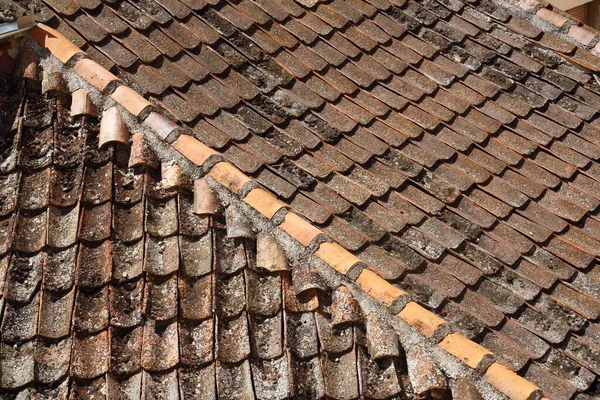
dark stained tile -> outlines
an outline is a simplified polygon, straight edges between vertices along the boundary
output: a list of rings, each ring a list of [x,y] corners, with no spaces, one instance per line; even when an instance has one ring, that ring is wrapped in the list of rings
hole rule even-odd
[[[180,312],[183,318],[190,321],[200,321],[212,316],[213,302],[213,292],[212,285],[213,280],[211,274],[200,278],[182,278],[178,280],[180,295]],[[199,304],[202,306],[197,306]]]
[[[81,338],[75,337],[73,341],[72,359],[70,373],[76,377],[82,379],[90,379],[95,378],[107,372],[108,368],[109,351],[108,334],[106,330],[94,336],[85,336]]]
[[[129,375],[139,371],[141,359],[140,360],[143,330],[142,326],[132,329],[111,328],[109,331],[110,345],[110,352],[109,371],[113,374],[117,376]]]
[[[323,224],[331,217],[331,213],[320,206],[315,202],[309,198],[305,196],[298,192],[291,202],[292,207],[315,223],[319,224]]]
[[[149,236],[146,242],[146,250],[144,262],[144,270],[152,274],[164,276],[169,274],[177,270],[179,266],[179,251],[177,237],[157,238]]]
[[[492,180],[487,183],[484,188],[487,192],[510,205],[514,207],[519,207],[526,203],[528,199],[526,196],[512,188],[502,179],[497,177],[493,177]]]
[[[68,373],[71,351],[71,339],[66,339],[58,342],[44,341],[36,342],[35,351],[35,358],[36,366],[35,371],[36,381],[48,384],[59,382],[63,376]],[[48,396],[66,396],[66,389],[63,384],[59,386],[54,394],[47,393]]]
[[[571,264],[579,268],[585,269],[592,261],[594,256],[593,255],[558,238],[554,236],[547,245],[547,250],[551,252]]]
[[[598,302],[594,299],[576,291],[560,283],[555,289],[551,297],[563,305],[571,309],[572,309],[586,318],[594,318],[593,316],[598,312]]]
[[[179,325],[179,337],[181,349],[181,362],[188,366],[198,366],[203,364],[210,363],[213,359],[214,328],[212,318],[201,322],[185,323]]]
[[[425,222],[418,227],[418,229],[442,244],[451,249],[456,249],[465,241],[465,237],[451,227],[434,218],[425,219]]]
[[[36,295],[29,304],[14,304],[7,302],[2,321],[2,340],[6,343],[12,343],[28,341],[34,338],[37,332],[37,325],[36,321],[38,317],[39,306],[40,302],[40,296]]]
[[[566,200],[548,189],[538,203],[543,207],[551,211],[560,217],[572,222],[578,222],[585,216],[586,210]]]
[[[11,389],[15,389],[34,381],[34,342],[30,341],[19,345],[11,345],[7,343],[1,343],[0,348],[2,356],[0,360],[3,366],[3,369],[9,371],[7,374],[3,374],[2,380],[0,382],[4,388]]]
[[[356,359],[355,350],[337,357],[325,354],[321,356],[321,361],[323,368],[325,391],[326,395],[333,397],[352,397],[358,395],[358,378],[355,365]]]
[[[577,389],[567,382],[566,382],[558,378],[544,368],[537,364],[532,364],[528,369],[525,376],[540,387],[544,392],[544,393],[557,399],[567,399],[573,396],[577,390]]]
[[[217,363],[217,373],[221,378],[220,383],[217,387],[219,397],[228,397],[234,395],[241,395],[247,398],[254,398],[254,392],[252,384],[252,378],[250,366],[248,360],[244,360],[243,362],[235,364],[222,363],[222,362]]]
[[[414,391],[419,395],[427,395],[431,393],[443,392],[447,387],[446,379],[439,368],[427,353],[422,349],[415,347],[407,352],[408,375]]]
[[[283,394],[287,395],[290,391],[291,382],[285,378],[288,373],[288,361],[287,357],[281,357],[277,359],[267,360],[258,360],[254,359],[251,366],[254,380],[254,386],[257,396],[266,398],[271,397],[280,396]]]
[[[100,241],[110,237],[111,213],[111,206],[110,202],[103,203],[105,204],[94,206],[86,206],[82,208],[81,220],[79,232],[79,238],[84,240],[93,241]]]
[[[143,232],[143,221],[144,217],[143,212],[143,208],[144,204],[141,202],[131,206],[124,206],[116,205],[113,211],[114,215],[113,224],[113,233],[117,239],[126,242],[134,242],[142,238]]]
[[[134,327],[140,324],[142,320],[143,306],[142,307],[143,295],[143,280],[138,280],[112,285],[110,289],[110,323],[112,327],[129,328]]]
[[[112,274],[111,241],[105,241],[99,244],[82,245],[80,249],[78,257],[77,280],[78,286],[87,289],[96,289],[106,284],[110,279]]]
[[[239,273],[228,277],[222,276],[218,276],[215,283],[215,309],[218,316],[224,319],[229,319],[238,316],[244,309],[246,305],[244,282],[244,278],[243,274]]]
[[[35,214],[22,214],[17,218],[15,230],[15,239],[13,245],[16,250],[23,253],[37,253],[43,248],[46,243],[47,225],[47,215],[46,211]]]
[[[503,178],[512,186],[532,199],[536,199],[540,197],[545,191],[545,186],[540,182],[523,175],[517,173],[511,169],[507,169],[504,173]]]
[[[106,39],[98,44],[101,50],[101,52],[113,62],[119,66],[124,68],[128,68],[135,64],[138,59],[136,55],[131,52],[124,47],[118,42],[110,38]]]
[[[219,346],[217,353],[217,360],[228,363],[236,363],[247,357],[250,353],[250,344],[248,338],[248,328],[246,315],[242,313],[237,317],[231,320],[219,319],[217,328],[216,339]]]
[[[306,359],[291,357],[290,368],[294,377],[294,396],[311,398],[312,397],[316,398],[325,396],[325,391],[323,375],[321,364],[317,357]]]
[[[107,30],[95,20],[91,18],[87,15],[81,12],[78,12],[69,19],[73,27],[85,37],[88,41],[95,42],[99,42],[105,38],[108,34]]]
[[[513,371],[518,371],[528,363],[530,359],[530,355],[519,346],[518,342],[515,342],[506,336],[496,332],[492,333],[487,333],[483,340],[482,345],[493,352],[497,358],[498,361]]]
[[[120,43],[139,58],[143,63],[151,63],[158,59],[161,56],[158,50],[145,38],[135,30],[129,29],[129,30],[120,35],[119,38]]]
[[[168,277],[151,276],[147,279],[144,288],[144,297],[145,315],[149,324],[149,320],[156,320],[157,323],[164,324],[177,315],[177,275],[172,275]]]
[[[176,365],[179,360],[179,355],[177,351],[178,347],[178,335],[176,323],[168,323],[164,325],[160,325],[152,321],[148,321],[144,324],[143,333],[143,338],[141,362],[142,367],[148,371],[163,371]]]
[[[547,251],[543,249],[536,247],[533,253],[527,257],[527,260],[538,266],[546,268],[550,270],[554,274],[558,276],[562,279],[570,279],[575,273],[575,268],[569,265],[565,262],[560,259]]]
[[[339,174],[334,174],[328,184],[332,188],[343,197],[347,200],[356,205],[363,205],[371,196],[371,192],[361,187],[344,176]]]
[[[528,352],[530,357],[534,359],[538,359],[548,352],[549,346],[547,343],[527,330],[520,324],[509,319],[504,326],[499,331],[513,341],[519,344],[521,348]]]
[[[73,314],[73,327],[74,331],[80,334],[94,334],[104,329],[108,326],[109,314],[109,309],[108,304],[109,294],[108,287],[105,286],[104,288],[94,292],[89,292],[79,291],[76,296],[75,301],[75,306]]]
[[[73,246],[67,249],[58,251],[49,251],[47,261],[44,268],[45,268],[44,288],[49,290],[58,292],[70,289],[74,283],[75,277],[77,246]]]
[[[311,331],[314,327],[314,317],[309,312],[314,311],[318,306],[318,299],[316,295],[316,289],[310,289],[305,291],[304,293],[296,294],[290,278],[290,276],[282,275],[285,304],[286,310],[294,313],[305,313],[303,319],[308,322],[302,323],[295,328],[300,329],[300,326],[304,324],[313,324],[313,325],[302,329],[307,329],[311,336],[314,334],[316,339],[316,332]],[[299,348],[296,354],[301,357],[304,357],[317,354],[311,349],[316,348],[317,344],[309,343],[297,343],[303,348]],[[287,335],[296,335],[295,331],[289,331]],[[303,355],[306,349],[307,354]],[[300,314],[296,315],[300,319]],[[313,318],[307,320],[308,317]]]
[[[562,342],[569,333],[569,327],[558,320],[550,318],[530,308],[525,308],[518,318],[519,322],[532,331],[553,344]]]
[[[154,236],[161,237],[165,237],[173,235],[178,230],[177,205],[177,198],[174,197],[165,201],[153,200],[149,200],[146,205],[146,223],[145,228],[146,232]]]
[[[354,333],[352,325],[344,325],[334,326],[328,318],[321,313],[315,313],[320,344],[322,345],[324,350],[329,353],[333,353],[337,354],[341,353],[345,353],[351,349],[354,343]]]
[[[477,313],[471,313],[460,304],[449,302],[443,308],[440,313],[443,318],[452,323],[458,328],[460,334],[461,334],[467,338],[473,340],[480,336],[485,329],[485,324],[481,320],[481,316]]]
[[[77,239],[77,230],[80,211],[78,206],[67,208],[60,208],[51,206],[48,211],[47,245],[54,248],[66,248],[76,243]]]
[[[323,229],[326,233],[330,235],[345,248],[351,250],[357,250],[363,246],[369,239],[366,235],[347,223],[347,222],[340,218],[334,217]]]
[[[18,205],[21,210],[39,210],[46,207],[48,205],[49,197],[51,168],[45,168],[36,172],[24,174],[21,177],[18,199]],[[11,200],[7,198],[8,202],[7,206],[10,208]],[[10,184],[12,179],[6,182]],[[6,190],[10,190],[10,185]],[[12,184],[16,184],[14,180]],[[9,191],[6,195],[10,195]]]

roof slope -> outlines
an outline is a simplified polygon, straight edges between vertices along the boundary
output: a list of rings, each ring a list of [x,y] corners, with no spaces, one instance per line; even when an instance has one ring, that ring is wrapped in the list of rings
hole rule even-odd
[[[597,258],[600,247],[597,215],[600,147],[598,85],[586,68],[599,70],[598,58],[579,46],[548,33],[487,0],[476,2],[447,1],[361,2],[294,3],[244,0],[237,2],[123,2],[113,3],[54,1],[40,15],[107,68],[168,111],[196,136],[267,188],[349,250],[368,262],[381,276],[404,289],[424,305],[454,324],[463,334],[493,351],[500,362],[536,383],[550,398],[569,399],[580,393],[597,394],[599,291]],[[598,39],[579,35],[580,43],[592,48]]]
[[[104,112],[101,124],[86,92],[80,89],[71,96],[61,92],[61,81],[46,70],[42,96],[39,83],[30,80],[23,91],[3,78],[0,100],[3,157],[0,166],[0,270],[1,282],[0,398],[94,399],[98,398],[201,399],[367,398],[396,399],[450,396],[450,385],[444,374],[422,348],[404,352],[392,327],[379,314],[365,312],[345,286],[331,287],[302,258],[290,263],[270,232],[254,233],[250,221],[233,205],[223,208],[204,180],[191,181],[175,163],[160,163],[141,134],[130,136],[114,107]],[[455,396],[479,398],[472,382],[458,380],[454,386]]]

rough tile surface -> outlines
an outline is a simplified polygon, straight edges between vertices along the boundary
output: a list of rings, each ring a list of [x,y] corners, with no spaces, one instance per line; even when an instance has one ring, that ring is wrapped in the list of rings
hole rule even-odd
[[[408,294],[416,305],[451,324],[465,337],[492,351],[498,364],[487,375],[502,388],[524,377],[553,399],[598,395],[600,292],[598,222],[600,167],[600,89],[592,72],[600,70],[600,60],[583,47],[597,44],[595,33],[530,5],[526,5],[564,34],[535,23],[490,1],[284,1],[155,1],[146,2],[40,2],[39,18],[85,50],[91,58],[138,91],[179,125],[162,121],[166,139],[180,126],[278,197],[267,207],[270,219],[284,204],[359,258],[388,283]],[[116,273],[101,262],[110,254],[128,253],[113,242],[140,243],[142,265],[128,265],[124,283],[144,276],[138,295],[152,321],[172,321],[181,288],[177,253],[185,250],[180,190],[137,189],[129,196],[113,182],[130,183],[115,171],[126,163],[113,143],[89,156],[77,155],[89,136],[61,139],[62,125],[74,123],[57,111],[66,108],[60,99],[30,95],[22,106],[22,127],[4,123],[21,147],[8,140],[2,166],[2,236],[7,238],[5,247],[5,307],[27,304],[49,302],[38,289],[51,264],[48,249],[74,252],[76,283],[84,286],[85,297],[76,290],[60,298],[67,310],[73,308],[74,327],[95,334],[74,337],[71,347],[97,350],[96,343],[115,342],[78,312],[77,303],[99,306]],[[232,367],[215,366],[226,387],[259,375],[251,360]],[[224,322],[233,330],[251,329],[238,312],[245,307],[232,300],[223,311],[229,317],[215,320],[215,333]],[[35,314],[29,328],[5,328],[10,342],[26,343],[43,325]],[[150,329],[144,322],[139,335],[150,341],[176,340],[182,329]],[[216,168],[238,193],[248,179],[229,172],[222,162]],[[177,389],[169,386],[178,376],[165,375],[143,381],[146,388]],[[180,355],[173,353],[139,362],[165,372],[157,363],[177,364]],[[102,370],[104,365],[79,365],[75,357],[71,368],[84,379]],[[331,386],[322,393],[340,398],[360,395],[343,386]],[[82,185],[44,188],[45,176]],[[52,278],[63,293],[75,285],[62,275]],[[246,348],[227,351],[230,360],[248,360]],[[248,279],[227,282],[227,293],[250,283]],[[302,230],[305,246],[318,237],[317,231]],[[133,112],[144,114],[140,99],[129,98]],[[10,278],[19,265],[28,265],[25,277]],[[18,388],[28,382],[29,370],[11,384]],[[514,384],[517,395],[530,394],[532,387]],[[350,358],[339,357],[338,364],[363,357],[357,349]],[[238,257],[225,274],[242,271]],[[97,360],[110,362],[110,352],[97,351]],[[321,368],[345,368],[324,359]],[[293,236],[298,225],[282,227]],[[151,293],[164,293],[155,305]],[[65,225],[58,235],[53,220]],[[157,178],[146,172],[142,181]],[[278,364],[271,373],[286,369]]]

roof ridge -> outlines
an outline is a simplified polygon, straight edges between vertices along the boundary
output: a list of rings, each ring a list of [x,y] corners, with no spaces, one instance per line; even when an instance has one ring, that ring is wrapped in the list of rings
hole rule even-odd
[[[569,41],[588,51],[593,55],[600,57],[600,30],[585,24],[575,18],[566,12],[555,7],[543,0],[492,0],[497,4],[527,18],[538,27],[547,32]],[[600,71],[600,66],[585,66],[596,71]],[[563,53],[561,53],[566,59],[573,60],[573,58]]]
[[[116,102],[135,117],[142,125],[150,129],[162,140],[174,148],[191,163],[199,167],[209,176],[294,239],[325,263],[357,285],[371,297],[388,308],[391,313],[413,327],[421,334],[431,339],[440,347],[471,368],[479,372],[488,383],[511,399],[539,399],[543,397],[541,390],[534,383],[495,361],[492,352],[453,329],[445,319],[426,309],[410,298],[409,294],[390,283],[369,268],[367,262],[349,252],[301,215],[288,210],[289,206],[268,191],[260,187],[254,179],[246,175],[217,152],[187,133],[185,128],[173,122],[158,111],[151,103],[116,76],[88,57],[87,54],[54,29],[39,23],[30,33],[33,39],[64,64],[70,67],[89,84]]]

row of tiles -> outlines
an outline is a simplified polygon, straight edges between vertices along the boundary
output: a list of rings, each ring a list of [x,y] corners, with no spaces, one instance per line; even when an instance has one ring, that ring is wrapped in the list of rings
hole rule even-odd
[[[160,178],[144,183],[157,173],[146,170],[154,162],[143,140],[134,135],[131,151],[112,143],[97,150],[98,140],[76,140],[92,157],[81,157],[87,168],[72,185],[82,187],[78,200],[94,208],[113,203],[115,224],[125,223],[119,216],[119,209],[130,210],[142,204],[149,210],[147,217],[127,219],[129,229],[146,233],[123,241],[118,229],[113,229],[108,237],[88,238],[80,236],[74,245],[66,244],[57,251],[36,247],[36,255],[24,256],[18,248],[2,257],[3,294],[2,333],[0,348],[0,386],[27,395],[92,398],[102,392],[131,396],[137,393],[151,398],[177,398],[181,396],[264,398],[311,397],[348,398],[440,395],[452,391],[454,398],[479,398],[473,383],[462,381],[452,385],[427,353],[416,348],[404,353],[391,326],[375,312],[364,316],[347,288],[332,289],[302,260],[291,268],[283,252],[270,234],[263,232],[255,239],[248,219],[231,205],[226,211],[226,218],[199,216],[185,210],[215,210],[215,200],[202,183],[195,183],[193,203],[181,170],[172,164],[162,167]],[[47,193],[48,179],[22,179],[17,187],[19,215],[51,207],[36,196],[21,193]],[[25,177],[34,165],[41,171],[78,167],[77,162],[61,167],[63,159],[48,152],[33,151],[28,163],[15,164]],[[70,128],[95,138],[94,120],[83,115],[83,120]],[[153,254],[165,263],[168,258],[178,266],[171,270],[152,269]],[[128,170],[128,185],[118,185],[118,177],[134,159],[140,163]],[[49,136],[55,147],[74,147],[65,136]],[[27,243],[32,239],[18,229],[11,234],[15,243]],[[31,150],[24,140],[14,148]],[[163,240],[153,252],[153,237]],[[71,204],[59,204],[56,209],[69,209]],[[175,250],[165,243],[173,237]],[[120,186],[129,196],[118,195]]]

